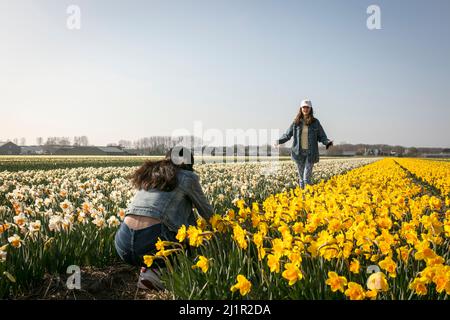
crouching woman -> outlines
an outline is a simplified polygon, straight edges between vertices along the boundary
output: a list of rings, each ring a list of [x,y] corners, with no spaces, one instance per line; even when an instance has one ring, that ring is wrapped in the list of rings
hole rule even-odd
[[[126,210],[124,220],[115,236],[115,247],[118,254],[123,261],[131,265],[142,267],[139,286],[150,287],[146,283],[150,282],[153,288],[161,289],[156,268],[155,270],[144,268],[143,256],[155,254],[157,250],[155,246],[158,239],[169,241],[177,241],[175,237],[178,229],[183,225],[196,225],[197,216],[193,210],[194,206],[200,215],[208,222],[213,213],[212,208],[205,196],[200,185],[198,176],[193,172],[194,157],[188,148],[174,148],[169,151],[164,159],[159,161],[147,161],[135,171],[131,178],[131,183],[138,190]]]

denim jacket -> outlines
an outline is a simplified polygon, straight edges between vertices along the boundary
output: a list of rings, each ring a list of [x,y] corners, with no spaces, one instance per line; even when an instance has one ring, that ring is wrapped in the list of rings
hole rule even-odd
[[[316,119],[308,126],[308,155],[313,163],[317,163],[319,160],[318,141],[325,145],[331,141],[327,137],[318,119]],[[301,137],[302,133],[303,121],[302,119],[299,126],[294,123],[293,122],[286,132],[281,137],[278,141],[279,144],[282,144],[288,141],[294,136],[294,139],[291,150],[291,156],[294,161],[299,161],[300,159]]]
[[[193,172],[180,169],[177,174],[177,186],[173,191],[166,192],[155,189],[143,190],[138,190],[126,210],[126,215],[130,214],[151,217],[158,219],[171,231],[176,233],[182,225],[196,225],[196,217],[193,211],[193,205],[200,215],[208,221],[214,211],[205,196],[200,185],[198,176]]]

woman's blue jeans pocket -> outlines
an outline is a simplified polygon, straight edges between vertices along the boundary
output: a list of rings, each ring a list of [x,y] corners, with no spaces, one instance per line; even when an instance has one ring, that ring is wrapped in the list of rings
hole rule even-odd
[[[143,256],[147,254],[152,254],[156,253],[155,244],[161,236],[161,224],[156,224],[143,229],[135,230],[131,229],[124,223],[122,223],[115,236],[115,248],[120,258],[125,262],[132,265],[143,266]]]

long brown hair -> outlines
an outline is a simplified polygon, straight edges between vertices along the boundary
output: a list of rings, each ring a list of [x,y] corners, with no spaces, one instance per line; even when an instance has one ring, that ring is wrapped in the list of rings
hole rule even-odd
[[[302,112],[302,107],[300,107],[299,111],[294,120],[294,122],[296,125],[300,125],[302,119],[305,119],[305,124],[309,126],[311,123],[315,121],[315,119],[313,115],[313,109],[311,106],[310,109],[309,117],[305,117],[303,113]]]
[[[178,182],[177,179],[177,172],[181,169],[193,171],[194,158],[191,151],[182,147],[176,147],[169,150],[163,160],[154,161],[148,160],[135,171],[130,177],[131,182],[134,187],[139,190],[144,190],[155,189],[168,192],[176,188]]]

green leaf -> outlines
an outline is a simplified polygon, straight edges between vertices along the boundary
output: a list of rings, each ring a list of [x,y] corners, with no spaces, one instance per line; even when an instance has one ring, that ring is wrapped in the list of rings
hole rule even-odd
[[[3,272],[3,273],[11,282],[16,283],[16,280],[14,276],[8,272],[6,271]]]

